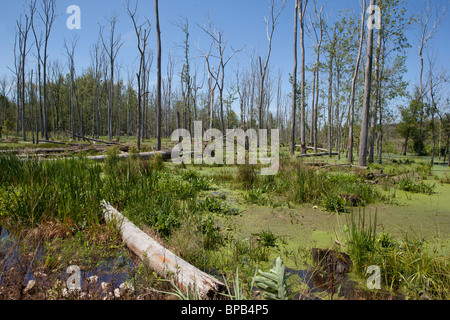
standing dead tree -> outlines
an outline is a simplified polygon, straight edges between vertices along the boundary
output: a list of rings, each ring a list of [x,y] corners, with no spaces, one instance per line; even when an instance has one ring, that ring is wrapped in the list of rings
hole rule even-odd
[[[291,136],[290,151],[290,155],[293,156],[295,152],[295,136],[296,120],[297,98],[297,63],[298,65],[297,58],[297,44],[298,22],[298,12],[299,0],[295,0],[294,23],[294,60],[293,64],[292,85],[292,100],[291,123]]]
[[[419,126],[418,130],[419,140],[423,139],[424,133],[424,116],[425,112],[423,103],[425,94],[425,90],[423,82],[424,62],[424,51],[430,41],[434,36],[439,26],[443,21],[447,13],[447,7],[442,8],[434,5],[435,1],[428,0],[421,11],[422,11],[418,21],[419,27],[418,35],[419,41],[418,47],[419,51],[420,64],[419,87],[420,99],[421,105]],[[420,142],[417,152],[419,156],[422,155],[422,145]]]
[[[266,28],[268,43],[268,49],[266,57],[264,64],[263,65],[261,56],[259,56],[259,71],[260,81],[259,90],[258,113],[258,129],[263,129],[263,114],[265,90],[266,79],[267,75],[270,57],[271,56],[273,36],[280,16],[286,5],[287,1],[283,0],[279,7],[276,11],[276,0],[271,0],[270,5],[270,11],[269,16],[265,18],[266,24]]]
[[[134,9],[131,9],[129,1],[128,0],[126,10],[132,21],[135,31],[137,38],[137,45],[140,56],[140,65],[139,70],[137,74],[138,88],[138,113],[137,136],[137,147],[140,151],[141,143],[142,115],[142,99],[144,95],[145,91],[145,80],[143,81],[142,77],[146,72],[146,55],[147,51],[148,39],[151,29],[151,24],[149,20],[145,17],[145,22],[139,25],[137,21],[138,19],[137,14],[137,1]]]
[[[101,130],[101,110],[100,103],[101,99],[100,90],[101,76],[103,65],[104,59],[101,57],[105,54],[101,49],[101,45],[99,39],[93,46],[90,53],[91,55],[92,67],[94,74],[94,95],[92,98],[92,113],[92,138],[99,138]]]
[[[108,133],[109,141],[112,141],[113,135],[113,120],[114,98],[114,81],[115,61],[119,51],[123,44],[120,34],[116,38],[115,32],[118,16],[113,13],[108,19],[110,32],[108,42],[107,44],[103,36],[103,27],[100,28],[101,39],[105,52],[109,59],[110,74],[109,93],[108,102],[109,100],[108,109]]]
[[[76,37],[72,39],[70,47],[67,44],[65,40],[64,45],[66,52],[68,61],[70,76],[70,102],[71,120],[70,124],[72,135],[73,140],[75,140],[75,113],[74,100],[75,70],[74,59],[75,53],[75,49],[77,45],[78,38]],[[84,136],[84,132],[82,122],[81,120],[81,133],[80,131],[81,136]]]
[[[36,29],[34,17],[34,13],[36,12],[36,0],[30,2],[30,7],[31,18],[32,20],[31,25],[35,41],[36,51],[37,57],[36,55],[37,61],[37,74],[38,80],[36,84],[39,86],[39,116],[36,122],[36,132],[38,132],[40,127],[42,138],[45,135],[42,123],[43,112],[42,107],[43,109],[42,93],[41,72],[42,60],[42,56],[41,52],[44,41],[42,33],[41,33],[39,39],[37,34]],[[36,143],[39,143],[39,139],[37,135]]]
[[[214,68],[211,63],[211,58],[212,54],[211,54],[213,43],[211,43],[208,52],[203,51],[199,46],[198,49],[202,54],[205,59],[205,63],[208,76],[209,100],[209,129],[212,129],[214,120],[214,105],[215,89],[218,87],[220,71],[220,66]],[[209,31],[205,31],[208,35],[208,32],[212,33],[212,27],[210,22],[209,24]],[[203,30],[207,30],[205,27],[199,26]]]
[[[170,136],[170,119],[172,99],[172,84],[174,72],[174,66],[175,64],[174,57],[171,51],[169,51],[168,56],[168,61],[166,69],[166,78],[163,83],[164,95],[164,105],[166,106],[165,115],[165,136],[168,137]]]
[[[373,28],[368,27],[367,46],[367,55],[366,62],[365,79],[364,96],[362,112],[362,117],[360,139],[360,143],[359,158],[358,165],[362,167],[367,167],[368,143],[369,117],[371,95],[372,75],[373,44]],[[371,6],[372,8],[376,5],[376,0],[371,0]],[[370,15],[370,19],[374,19],[375,11],[372,11]]]
[[[222,132],[225,132],[225,127],[223,105],[224,100],[223,95],[225,79],[225,69],[228,64],[234,56],[245,48],[246,43],[242,48],[235,50],[231,47],[231,53],[225,58],[225,52],[227,48],[228,43],[228,39],[224,39],[224,30],[213,30],[211,23],[209,23],[209,28],[207,29],[201,26],[200,27],[212,40],[212,45],[217,51],[217,55],[205,54],[204,55],[208,65],[208,70],[212,78],[214,78],[216,84],[219,90],[220,116],[221,124],[222,128]],[[216,71],[213,66],[211,69],[209,66],[209,56],[219,59],[219,65]]]
[[[310,32],[310,36],[313,43],[314,50],[316,54],[316,60],[313,73],[313,88],[311,110],[311,129],[310,127],[311,135],[311,143],[314,147],[314,152],[317,153],[318,149],[318,118],[320,87],[319,89],[320,79],[320,57],[325,29],[325,19],[323,13],[323,6],[317,11],[317,0],[313,0],[314,11],[316,16],[317,20],[313,22],[310,18],[310,24],[312,28],[312,32]]]
[[[21,92],[21,117],[22,133],[23,141],[26,141],[26,134],[25,111],[25,82],[26,84],[25,75],[25,71],[26,57],[30,51],[27,51],[27,44],[28,36],[31,26],[32,21],[31,16],[25,15],[25,21],[23,25],[22,18],[16,22],[17,26],[19,41],[18,46],[19,44],[20,64],[20,78],[21,86],[20,84]]]
[[[42,22],[44,26],[43,41],[44,50],[42,59],[43,81],[43,95],[42,112],[44,136],[46,140],[49,140],[48,130],[47,101],[47,72],[48,50],[48,44],[53,24],[57,16],[56,11],[56,0],[42,0],[42,4],[41,6],[42,12],[39,13]]]
[[[305,73],[306,75],[305,64],[305,53],[304,36],[305,18],[305,14],[308,3],[308,0],[299,0],[299,4],[298,8],[299,12],[300,28],[300,36],[301,58],[301,99],[300,103],[301,113],[300,127],[301,147],[301,154],[306,154],[307,149],[306,148],[306,107],[305,103],[306,87]]]
[[[162,84],[161,67],[161,35],[159,19],[159,11],[158,0],[155,0],[155,14],[157,41],[157,49],[158,47],[157,56],[157,92],[156,96],[157,112],[157,131],[156,129],[157,143],[156,149],[157,151],[161,150],[161,138],[162,133],[161,128],[162,115],[161,100],[161,88]]]
[[[348,159],[349,163],[353,163],[354,135],[354,109],[356,88],[356,84],[360,66],[361,62],[363,43],[364,40],[365,22],[366,0],[363,0],[361,19],[361,27],[359,47],[358,53],[355,65],[354,73],[353,75],[351,88],[350,107],[349,130],[349,134]]]

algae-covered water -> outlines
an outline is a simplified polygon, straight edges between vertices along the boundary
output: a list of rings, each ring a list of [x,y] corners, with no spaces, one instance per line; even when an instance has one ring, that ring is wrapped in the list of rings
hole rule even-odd
[[[262,231],[269,230],[276,236],[281,239],[288,250],[295,250],[299,247],[309,249],[314,247],[327,248],[335,244],[335,240],[345,242],[346,234],[343,230],[346,222],[346,214],[339,215],[324,211],[320,207],[306,204],[293,206],[286,203],[277,203],[276,207],[253,205],[243,200],[243,191],[220,186],[218,190],[226,195],[226,201],[240,210],[241,214],[232,217],[233,224],[236,228],[236,232],[243,238]],[[450,176],[450,168],[446,166],[434,166],[430,177],[426,182],[436,185],[434,194],[430,195],[407,192],[392,188],[384,193],[391,193],[392,204],[378,203],[357,210],[365,210],[366,214],[371,215],[377,214],[377,231],[387,233],[396,238],[424,239],[426,248],[430,248],[432,252],[450,257],[450,184],[442,184],[434,177],[441,178],[445,175]]]

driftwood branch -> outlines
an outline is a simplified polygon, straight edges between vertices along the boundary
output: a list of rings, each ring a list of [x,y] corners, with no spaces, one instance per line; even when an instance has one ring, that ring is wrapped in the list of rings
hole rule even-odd
[[[193,290],[197,290],[198,294],[204,299],[210,299],[219,298],[218,294],[226,292],[226,285],[190,264],[174,254],[145,233],[136,226],[113,207],[104,201],[102,204],[103,211],[106,221],[116,223],[120,229],[122,237],[129,249],[138,256],[161,277],[172,279],[185,292]]]

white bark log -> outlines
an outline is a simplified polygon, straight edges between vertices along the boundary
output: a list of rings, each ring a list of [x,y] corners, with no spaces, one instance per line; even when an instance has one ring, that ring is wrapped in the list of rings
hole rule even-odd
[[[189,287],[189,291],[196,290],[202,299],[220,299],[219,293],[224,293],[227,287],[221,282],[185,261],[171,252],[141,230],[114,208],[104,201],[102,204],[105,219],[119,224],[122,237],[128,247],[161,277],[170,278],[186,293]]]

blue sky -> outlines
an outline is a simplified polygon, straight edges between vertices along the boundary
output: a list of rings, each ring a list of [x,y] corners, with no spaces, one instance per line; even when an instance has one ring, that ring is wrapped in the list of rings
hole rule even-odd
[[[198,64],[200,74],[204,65],[196,45],[204,49],[208,48],[209,40],[197,25],[205,22],[208,15],[218,29],[223,29],[234,49],[247,44],[245,52],[238,55],[228,69],[228,78],[231,78],[234,70],[234,63],[238,62],[242,66],[248,63],[250,53],[254,50],[256,54],[265,57],[267,50],[266,25],[263,18],[268,14],[269,0],[160,0],[160,13],[163,53],[163,66],[167,61],[167,52],[171,49],[176,49],[175,54],[182,60],[183,52],[179,46],[184,39],[184,34],[175,24],[187,17],[190,27],[192,65]],[[136,36],[130,19],[125,12],[125,0],[57,0],[58,17],[55,22],[49,45],[49,59],[59,59],[65,67],[66,58],[64,52],[64,39],[69,41],[75,36],[79,37],[75,61],[79,73],[90,65],[90,49],[97,39],[99,32],[99,25],[107,25],[107,17],[113,12],[119,14],[117,32],[121,34],[124,44],[119,53],[117,62],[124,66],[123,77],[127,76],[125,66],[137,65]],[[288,4],[281,16],[274,38],[271,65],[275,74],[280,70],[283,74],[285,87],[288,88],[288,77],[292,70],[293,6],[294,0],[289,0]],[[20,0],[14,1],[1,0],[0,21],[0,37],[3,41],[0,50],[0,75],[12,73],[6,67],[13,67],[13,52],[16,20],[24,11],[23,6],[27,1]],[[447,19],[430,45],[438,52],[438,60],[441,65],[446,66],[450,65],[450,45],[448,39],[450,28],[450,19]],[[413,83],[417,83],[419,60],[416,45],[415,29],[406,32],[413,47],[408,51],[408,73],[406,78]],[[154,2],[150,0],[140,0],[139,5],[139,14],[142,19],[146,15],[152,23],[152,33],[150,37],[150,47],[156,51],[156,38],[154,30]],[[322,0],[326,11],[332,11],[335,16],[340,9],[354,8],[359,13],[361,0]],[[70,30],[65,26],[69,16],[66,12],[67,7],[75,4],[81,8],[81,30]],[[422,4],[422,0],[408,0],[408,10],[415,11]],[[313,61],[313,56],[310,52],[311,41],[305,36],[307,51],[307,62]],[[35,63],[31,54],[28,59],[29,63]],[[156,73],[155,63],[151,72]],[[177,70],[182,67],[179,63]]]

